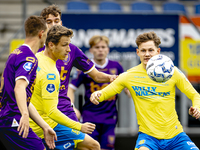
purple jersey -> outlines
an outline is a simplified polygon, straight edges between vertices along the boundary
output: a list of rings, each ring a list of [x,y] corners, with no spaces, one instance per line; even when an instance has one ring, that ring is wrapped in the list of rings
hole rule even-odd
[[[76,121],[78,121],[73,109],[72,105],[71,107],[71,102],[69,98],[67,96],[68,87],[70,75],[71,70],[73,66],[74,66],[80,70],[81,70],[84,72],[86,72],[90,70],[94,65],[92,61],[86,57],[86,56],[79,48],[72,44],[69,45],[71,52],[69,52],[68,56],[65,61],[61,60],[57,60],[56,64],[57,68],[60,73],[61,85],[60,84],[59,98],[58,109],[70,118]]]
[[[83,82],[85,89],[85,103],[82,110],[82,114],[83,122],[103,123],[110,124],[115,124],[117,121],[117,116],[116,101],[117,97],[116,95],[102,102],[97,105],[94,105],[94,104],[90,102],[90,95],[94,92],[98,90],[100,90],[108,85],[110,83],[98,83],[93,80],[89,75],[85,74],[81,71],[78,71],[76,76],[75,74],[72,79],[71,84],[75,86],[75,87],[79,87]],[[121,65],[117,62],[106,59],[106,63],[102,66],[95,64],[95,67],[100,71],[105,73],[114,75],[118,75],[123,72],[123,69]]]
[[[2,77],[1,81],[0,92],[2,97],[0,103],[1,101],[0,122],[0,127],[13,127],[17,125],[16,120],[19,124],[20,117],[21,119],[21,114],[18,108],[17,103],[15,98],[14,89],[16,80],[22,78],[26,80],[29,83],[26,89],[27,97],[27,107],[29,104],[29,102],[32,95],[34,84],[34,83],[36,76],[36,70],[38,65],[38,61],[34,53],[33,53],[28,45],[23,44],[23,45],[16,49],[9,55]]]

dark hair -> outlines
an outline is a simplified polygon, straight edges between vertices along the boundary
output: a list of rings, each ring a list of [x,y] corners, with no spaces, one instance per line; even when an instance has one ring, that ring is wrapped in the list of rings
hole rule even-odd
[[[61,18],[61,11],[58,6],[57,6],[53,4],[54,5],[51,5],[43,9],[40,15],[41,16],[42,16],[45,21],[48,17],[50,13],[51,14],[55,16],[56,18],[59,14]]]
[[[160,39],[155,32],[151,31],[153,32],[149,32],[141,34],[136,38],[136,43],[139,48],[140,44],[148,41],[154,41],[155,46],[158,48],[161,43],[161,40]]]
[[[55,25],[51,27],[47,34],[47,36],[46,43],[45,43],[48,48],[48,43],[51,42],[55,44],[55,45],[59,45],[58,44],[62,36],[72,37],[73,36],[73,32],[72,30],[65,27],[61,25]]]
[[[33,15],[33,16],[28,17],[25,22],[24,25],[26,37],[32,37],[37,35],[39,31],[40,32],[41,30],[45,30],[44,31],[48,28],[47,27],[45,20],[40,16],[37,16]]]

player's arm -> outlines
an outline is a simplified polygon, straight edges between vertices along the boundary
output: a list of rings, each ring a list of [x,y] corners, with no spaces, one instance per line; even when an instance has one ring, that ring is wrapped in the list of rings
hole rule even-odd
[[[99,91],[95,91],[95,92],[91,94],[90,99],[90,101],[96,105],[100,104],[98,103],[101,102],[108,99],[113,96],[117,94],[121,93],[121,92],[125,87],[125,80],[122,79],[126,79],[126,73],[122,73],[124,74],[118,75],[120,76],[107,86],[101,90]]]
[[[29,131],[29,114],[27,106],[27,103],[26,98],[27,100],[26,91],[26,87],[28,86],[28,82],[22,77],[22,78],[16,80],[15,84],[14,91],[15,96],[18,107],[21,114],[21,117],[19,125],[17,129],[18,132],[19,130],[19,135],[21,135],[23,133],[22,137],[25,138],[27,138]]]
[[[88,123],[82,124],[78,122],[72,120],[65,115],[60,111],[57,108],[58,100],[54,99],[43,99],[43,104],[45,112],[48,116],[49,117],[56,122],[60,124],[68,127],[82,132],[91,134],[94,130],[95,129],[95,125],[91,123]]]
[[[75,100],[75,90],[76,92],[75,88],[72,88],[72,84],[69,84],[68,88],[68,92],[67,95],[70,99],[72,104],[74,104]],[[78,119],[80,120],[81,115],[79,110],[78,110],[74,105],[73,108],[75,112]]]
[[[176,70],[174,74],[177,78],[177,82],[176,84],[177,86],[180,90],[182,92],[190,99],[191,99],[193,105],[189,110],[189,114],[196,118],[196,119],[200,118],[200,96],[199,94],[194,88],[185,76],[184,74],[179,71]]]
[[[93,70],[92,68],[92,72],[91,70],[88,74],[94,81],[101,83],[111,82],[115,80],[117,76],[115,75],[111,75],[98,71],[95,67]]]
[[[46,143],[50,149],[54,149],[55,147],[55,145],[54,138],[57,142],[57,137],[55,131],[44,121],[35,108],[32,103],[30,103],[28,108],[29,110],[30,118],[34,120],[32,121],[35,121],[43,130],[44,134],[44,138],[46,142]]]

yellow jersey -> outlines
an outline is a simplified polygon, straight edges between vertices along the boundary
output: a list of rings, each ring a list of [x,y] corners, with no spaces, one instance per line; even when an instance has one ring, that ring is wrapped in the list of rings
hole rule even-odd
[[[158,139],[170,139],[183,131],[182,125],[179,123],[178,116],[175,109],[175,90],[177,86],[188,98],[192,100],[193,106],[198,108],[200,111],[200,96],[190,83],[182,72],[176,67],[173,75],[171,79],[164,83],[158,83],[150,79],[147,74],[145,69],[144,69],[142,64],[139,65],[134,67],[123,73],[108,86],[101,90],[102,94],[100,97],[100,102],[111,97],[116,94],[119,93],[126,87],[128,88],[130,92],[134,102],[139,127],[139,131],[154,137]]]
[[[56,67],[56,61],[55,61],[48,57],[44,55],[42,50],[42,52],[36,54],[36,56],[38,60],[38,66],[37,70],[36,81],[33,94],[31,98],[31,103],[33,104],[40,115],[49,125],[53,129],[58,123],[69,127],[80,131],[81,129],[81,124],[70,119],[57,109],[58,99],[59,90],[60,86],[60,78],[59,73]],[[30,119],[30,126],[32,129],[39,137],[44,138],[43,131],[34,121]]]

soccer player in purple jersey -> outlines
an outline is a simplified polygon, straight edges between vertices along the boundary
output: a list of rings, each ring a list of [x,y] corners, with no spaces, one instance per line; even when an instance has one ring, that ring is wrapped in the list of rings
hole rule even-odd
[[[57,140],[56,134],[53,130],[40,116],[33,105],[30,102],[30,101],[34,87],[36,75],[36,70],[38,65],[38,61],[35,55],[39,48],[43,46],[46,39],[47,33],[47,26],[45,22],[42,17],[34,16],[30,16],[25,22],[25,28],[26,36],[25,41],[23,45],[16,49],[9,55],[1,80],[0,92],[2,96],[0,100],[1,104],[0,117],[0,139],[7,149],[25,149],[29,150],[31,149],[44,150],[45,148],[42,141],[32,130],[29,126],[29,117],[31,117],[43,130],[47,144],[51,150],[55,147],[54,139]]]
[[[90,96],[94,91],[102,89],[108,85],[110,83],[98,83],[94,81],[91,77],[79,70],[73,76],[71,83],[69,84],[68,95],[72,101],[73,103],[74,99],[74,94],[76,89],[82,84],[84,84],[85,90],[85,103],[82,109],[82,121],[85,122],[91,122],[95,124],[96,125],[96,129],[94,131],[90,136],[98,141],[99,141],[102,150],[113,150],[114,148],[115,138],[115,134],[114,130],[116,126],[118,118],[118,116],[116,106],[117,94],[103,102],[98,105],[94,105],[94,104],[90,102]],[[121,65],[116,61],[109,60],[108,61],[107,56],[109,52],[109,41],[108,37],[104,36],[96,35],[89,40],[90,49],[88,50],[93,54],[93,58],[92,60],[98,70],[108,74],[113,74],[118,75],[123,72],[123,69]]]

